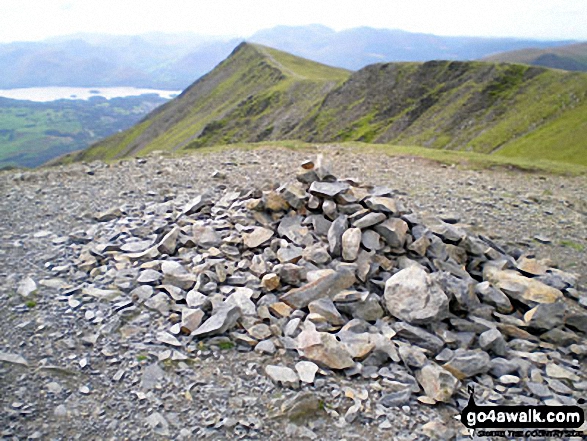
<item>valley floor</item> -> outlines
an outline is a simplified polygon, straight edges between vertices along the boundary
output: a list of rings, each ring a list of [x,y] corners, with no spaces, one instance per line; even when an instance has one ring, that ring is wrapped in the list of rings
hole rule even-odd
[[[67,239],[61,239],[78,230],[86,230],[96,223],[92,215],[116,206],[145,204],[172,199],[188,199],[207,190],[265,188],[293,180],[299,164],[322,150],[333,165],[333,174],[396,189],[405,205],[416,212],[450,215],[500,243],[554,262],[560,269],[580,275],[580,286],[586,286],[587,242],[587,177],[567,177],[507,170],[470,170],[407,157],[393,157],[378,153],[363,154],[346,148],[324,147],[292,151],[285,149],[226,150],[180,157],[161,157],[154,154],[140,160],[130,159],[110,164],[101,163],[77,164],[29,171],[0,173],[0,311],[0,352],[22,355],[29,364],[0,363],[0,436],[16,439],[298,439],[305,436],[323,440],[358,439],[424,439],[420,427],[436,419],[455,429],[463,428],[451,418],[458,411],[448,404],[431,407],[415,402],[407,408],[389,409],[387,416],[348,423],[323,414],[300,429],[286,418],[267,418],[285,399],[297,394],[293,390],[273,386],[262,371],[266,364],[278,364],[280,357],[240,351],[208,349],[189,361],[156,363],[161,346],[139,343],[107,327],[115,324],[107,314],[100,324],[89,312],[101,311],[98,304],[73,308],[59,299],[66,269]],[[372,380],[349,378],[337,373],[316,386],[303,386],[319,395],[326,405],[343,415],[353,401],[345,397],[345,387],[375,395]],[[28,304],[15,292],[18,282],[28,275],[37,281],[48,280]],[[151,375],[162,387],[144,387]],[[138,333],[148,336],[152,329],[148,323]],[[292,366],[296,361],[283,354],[283,363]]]

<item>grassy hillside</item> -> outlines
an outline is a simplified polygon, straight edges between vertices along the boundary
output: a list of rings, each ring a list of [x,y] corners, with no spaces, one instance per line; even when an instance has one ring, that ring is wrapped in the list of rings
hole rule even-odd
[[[112,158],[148,152],[159,149],[171,150],[242,141],[257,141],[287,138],[288,134],[327,93],[350,76],[350,72],[306,60],[275,50],[258,45],[240,44],[229,57],[208,74],[198,80],[178,97],[156,111],[133,129],[99,143],[80,155],[81,159],[102,158]]]
[[[34,167],[63,154],[84,148],[97,140],[130,127],[155,108],[168,100],[155,95],[108,99],[95,97],[87,101],[79,100],[62,100],[41,103],[0,98],[0,168],[15,166]]]
[[[415,146],[526,158],[565,161],[587,165],[587,127],[585,123],[587,100],[587,74],[505,63],[432,61],[424,63],[392,63],[372,65],[353,73],[319,64],[259,45],[242,44],[222,63],[187,89],[182,95],[156,111],[132,129],[102,142],[69,159],[113,158],[147,153],[154,150],[180,150],[223,144],[272,140],[298,140],[310,142],[335,142],[354,141]]]
[[[580,43],[545,49],[539,48],[533,48],[504,52],[484,58],[484,60],[494,62],[499,62],[520,63],[572,71],[580,71],[587,72],[587,43]]]

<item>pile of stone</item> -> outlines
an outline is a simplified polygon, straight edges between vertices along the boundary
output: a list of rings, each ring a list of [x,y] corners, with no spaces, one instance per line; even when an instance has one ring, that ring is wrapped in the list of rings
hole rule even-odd
[[[587,391],[587,383],[577,360],[587,355],[587,346],[582,342],[587,331],[587,296],[577,288],[577,276],[550,267],[549,262],[507,251],[486,237],[472,233],[456,219],[420,215],[407,210],[391,189],[363,185],[351,179],[337,180],[319,158],[303,164],[296,181],[271,190],[225,191],[220,196],[199,195],[184,206],[176,206],[173,200],[134,211],[122,206],[97,215],[94,228],[71,234],[77,277],[84,283],[68,293],[73,308],[79,304],[76,296],[82,295],[110,302],[112,308],[130,317],[137,308],[147,307],[163,319],[155,341],[190,354],[209,344],[232,344],[241,350],[253,350],[265,354],[296,352],[301,359],[293,368],[272,361],[264,371],[274,381],[290,388],[315,381],[316,376],[341,371],[346,375],[385,379],[386,391],[381,402],[387,407],[406,404],[414,393],[422,403],[451,402],[465,381],[476,381],[488,387],[517,387],[525,396],[565,404],[575,400],[560,390]]]

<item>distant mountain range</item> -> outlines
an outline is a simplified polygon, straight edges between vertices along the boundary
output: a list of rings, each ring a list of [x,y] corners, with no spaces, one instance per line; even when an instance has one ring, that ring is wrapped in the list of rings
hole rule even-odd
[[[520,63],[572,71],[580,71],[587,72],[587,42],[562,46],[545,49],[535,48],[529,48],[501,53],[483,58],[487,61],[501,62]]]
[[[194,34],[149,34],[138,36],[115,36],[81,34],[73,36],[61,37],[39,42],[0,44],[0,88],[59,86],[99,87],[116,86],[130,86],[163,89],[183,89],[222,61],[242,39],[207,37]],[[282,26],[260,31],[249,37],[248,41],[263,44],[329,65],[355,70],[376,62],[444,60],[473,60],[501,52],[533,47],[545,49],[573,43],[568,41],[541,41],[505,38],[447,37],[393,30],[362,27],[338,32],[320,25],[293,27]]]
[[[524,65],[482,62],[432,61],[421,63],[377,63],[353,72],[328,66],[261,45],[243,43],[212,71],[195,82],[179,96],[157,109],[135,126],[63,160],[111,159],[145,154],[155,150],[177,151],[222,144],[279,140],[298,140],[312,142],[360,141],[478,152],[516,157],[557,160],[587,165],[587,74],[554,70]]]

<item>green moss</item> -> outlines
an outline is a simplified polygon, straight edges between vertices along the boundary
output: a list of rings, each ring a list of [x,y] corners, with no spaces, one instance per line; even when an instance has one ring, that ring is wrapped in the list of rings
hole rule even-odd
[[[583,252],[585,248],[584,246],[576,242],[569,240],[562,240],[560,243],[561,246],[568,247],[574,249],[574,250],[579,252]]]
[[[139,362],[142,362],[147,360],[148,358],[148,356],[143,354],[140,354],[136,356],[136,360]]]
[[[218,342],[218,347],[222,350],[229,350],[234,348],[235,346],[235,344],[233,342],[229,341],[223,341],[219,343]]]
[[[25,303],[26,307],[30,309],[36,307],[37,303],[37,302],[33,300],[30,300]]]

